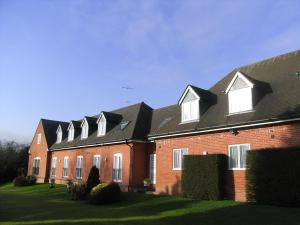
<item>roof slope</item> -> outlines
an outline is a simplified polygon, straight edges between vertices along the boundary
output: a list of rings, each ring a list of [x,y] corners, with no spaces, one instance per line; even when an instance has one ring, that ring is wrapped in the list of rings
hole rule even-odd
[[[116,142],[120,141],[136,139],[140,140],[144,140],[146,135],[139,135],[142,131],[139,123],[143,122],[144,126],[150,128],[150,122],[148,114],[152,113],[152,109],[143,102],[137,104],[115,110],[108,113],[105,112],[106,117],[108,114],[110,120],[113,115],[113,123],[110,123],[108,130],[104,136],[97,137],[97,126],[96,122],[101,113],[92,117],[84,117],[88,119],[89,127],[89,137],[85,139],[81,139],[80,132],[75,132],[75,136],[73,141],[68,142],[67,136],[64,137],[61,143],[55,143],[51,146],[50,150],[57,149],[66,148],[107,143],[110,142]],[[121,129],[120,124],[123,122],[129,122],[125,129]],[[115,121],[116,115],[118,115],[119,121],[117,122]],[[148,113],[140,113],[146,111]],[[65,130],[64,133],[68,133]]]
[[[181,110],[178,105],[174,105],[155,110],[153,112],[151,127],[149,136],[153,136],[199,130],[203,130],[213,128],[230,126],[240,124],[247,124],[265,120],[269,121],[287,118],[300,117],[300,77],[296,76],[300,69],[300,50],[289,53],[248,65],[237,68],[230,73],[208,90],[217,96],[217,102],[209,107],[201,117],[199,121],[194,123],[180,124],[181,120]],[[228,103],[227,96],[224,92],[238,70],[241,72],[255,84],[262,96],[255,104],[252,112],[242,114],[228,115]]]
[[[56,131],[59,125],[60,124],[65,123],[61,121],[49,120],[45,119],[41,119],[41,122],[44,130],[45,136],[47,143],[48,148],[55,143],[57,138]]]

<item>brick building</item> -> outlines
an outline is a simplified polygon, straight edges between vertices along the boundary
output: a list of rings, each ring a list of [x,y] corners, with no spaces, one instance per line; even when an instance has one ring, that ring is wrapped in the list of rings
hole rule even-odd
[[[28,173],[37,176],[40,182],[45,182],[51,177],[55,178],[56,182],[62,183],[69,179],[86,179],[93,164],[100,169],[100,180],[108,182],[113,180],[120,183],[125,189],[142,186],[143,179],[150,177],[157,193],[166,194],[175,194],[180,193],[183,156],[187,154],[207,154],[222,153],[228,156],[229,165],[226,189],[228,197],[241,201],[245,201],[245,188],[246,152],[255,149],[274,147],[300,146],[300,51],[296,51],[235,69],[207,91],[189,84],[179,99],[177,104],[159,109],[153,109],[144,103],[137,104],[109,112],[104,111],[97,115],[70,122],[55,121],[42,119],[39,123],[30,148],[30,152]]]

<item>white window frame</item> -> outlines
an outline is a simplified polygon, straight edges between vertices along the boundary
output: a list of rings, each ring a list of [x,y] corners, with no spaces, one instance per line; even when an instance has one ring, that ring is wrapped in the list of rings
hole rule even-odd
[[[59,126],[57,130],[57,138],[56,143],[61,143],[62,141],[62,129],[60,125]]]
[[[150,154],[149,159],[149,173],[150,183],[152,184],[156,184],[156,154]]]
[[[34,157],[33,162],[33,168],[39,168],[38,171],[40,170],[40,168],[41,158],[39,157]],[[39,172],[36,174],[32,174],[35,175],[39,175]],[[39,161],[38,162],[38,163],[35,162]],[[38,165],[38,167],[35,166]]]
[[[69,157],[68,156],[64,156],[63,161],[63,172],[62,176],[65,178],[68,177],[69,165]]]
[[[38,145],[41,144],[41,133],[38,133],[37,138],[37,143]]]
[[[248,88],[237,89],[239,90],[233,90],[228,92],[228,106],[229,114],[237,114],[246,112],[254,110],[253,109],[253,105],[252,88],[250,87],[246,87]],[[241,107],[241,105],[245,105],[244,101],[247,101],[248,108],[242,109],[236,109],[236,107],[242,108]],[[246,95],[247,95],[247,98],[242,98],[238,99],[240,101],[237,101],[237,97],[237,96]]]
[[[57,171],[57,157],[53,157],[51,161],[51,175],[52,177],[56,177]],[[53,172],[54,170],[54,174]]]
[[[74,139],[74,134],[75,132],[74,125],[71,123],[68,130],[68,142],[75,140]]]
[[[96,166],[99,170],[100,173],[101,163],[101,155],[93,155],[93,166]],[[95,160],[96,158],[100,158],[98,160],[98,165],[95,165]]]
[[[85,118],[83,122],[82,123],[82,127],[81,125],[82,130],[81,135],[81,139],[87,139],[88,137],[89,127],[88,123],[86,119]]]
[[[76,179],[82,179],[83,165],[83,156],[79,155],[81,156],[77,156],[76,159],[76,172],[75,170],[76,174]],[[77,169],[81,169],[81,176],[77,176]],[[78,166],[79,163],[78,162],[78,159],[81,159],[81,165],[81,167],[78,167]]]
[[[121,153],[117,153],[113,155],[113,172],[112,176],[113,174],[112,178],[114,182],[116,182],[121,183],[122,181],[122,174],[123,170],[122,172],[123,162],[123,155]],[[117,174],[120,176],[117,176],[121,179],[116,179],[114,176],[114,170],[117,170],[115,169],[120,170],[120,174]],[[115,165],[115,157],[119,157],[119,162],[121,162],[117,165]],[[120,164],[120,169],[119,167]]]
[[[199,104],[199,100],[195,99],[197,100],[192,100],[187,102],[183,102],[181,106],[181,116],[182,114],[181,122],[184,123],[196,121],[198,121],[200,117]],[[189,118],[185,118],[185,111],[188,110],[189,110]],[[194,112],[192,111],[195,110]]]
[[[183,157],[184,155],[188,155],[188,148],[180,148],[178,149],[173,149],[172,158],[173,171],[174,170],[182,170],[182,168],[183,162],[182,164]],[[176,152],[178,151],[180,152],[180,156],[181,156],[179,159],[179,166],[177,167],[175,167],[175,152]],[[183,151],[186,151],[186,154],[183,154]]]
[[[240,146],[248,146],[248,150],[245,151],[250,151],[251,149],[251,145],[247,143],[244,144],[240,144],[228,145],[228,169],[231,170],[244,170],[248,169],[246,167],[244,168],[240,167],[241,163],[240,150]],[[238,167],[232,167],[231,164],[231,159],[230,148],[233,147],[238,147]],[[246,158],[245,161],[246,163]]]

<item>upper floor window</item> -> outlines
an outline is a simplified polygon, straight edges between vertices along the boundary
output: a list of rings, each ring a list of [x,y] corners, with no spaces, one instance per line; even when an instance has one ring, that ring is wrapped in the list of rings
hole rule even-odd
[[[230,145],[228,146],[229,164],[229,168],[235,170],[241,170],[246,169],[246,153],[249,149],[250,151],[250,144],[240,144],[236,145]]]
[[[41,134],[40,132],[37,136],[37,144],[41,144]]]
[[[180,100],[179,103],[181,106],[181,122],[190,122],[199,120],[200,116],[200,110],[199,106],[200,98],[192,88],[191,86],[188,86]]]
[[[226,93],[228,93],[228,100],[229,114],[231,114],[249,111],[253,109],[252,90],[254,85],[243,74],[239,72],[237,72],[237,73],[227,88]]]
[[[98,131],[97,135],[100,136],[102,136],[106,134],[106,120],[103,114],[101,115],[100,116],[100,117],[97,122],[98,124]]]
[[[62,129],[60,125],[59,126],[57,132],[57,138],[56,143],[61,143],[62,141]]]
[[[74,131],[75,131],[73,123],[70,123],[68,133],[68,141],[70,141],[74,140]]]
[[[83,120],[85,121],[83,121],[81,126],[82,128],[81,139],[85,139],[88,138],[88,131],[89,127],[88,123],[86,119]]]
[[[188,149],[174,149],[173,152],[173,170],[181,170],[183,167],[183,159],[184,155],[187,155],[188,153]]]

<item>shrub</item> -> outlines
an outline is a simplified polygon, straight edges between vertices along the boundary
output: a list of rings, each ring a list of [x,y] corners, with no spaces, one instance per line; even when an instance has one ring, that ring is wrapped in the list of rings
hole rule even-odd
[[[300,147],[295,148],[267,149],[262,150],[250,151],[247,154],[247,166],[248,168],[246,172],[246,188],[247,200],[250,202],[254,202],[260,204],[267,204],[283,206],[300,206],[300,154]]]
[[[16,177],[13,181],[14,186],[25,186],[34,185],[36,182],[36,178],[32,176],[26,176],[28,177],[23,176],[20,176]]]
[[[94,165],[91,169],[88,177],[86,187],[87,185],[87,193],[89,193],[93,187],[97,186],[100,182],[99,177],[99,169],[95,166]]]
[[[86,190],[86,184],[83,182],[79,182],[75,183],[72,183],[70,187],[71,199],[76,201],[85,199],[87,193]]]
[[[109,184],[103,183],[99,184],[91,190],[90,197],[90,202],[94,204],[105,204],[112,203],[116,202],[120,200],[121,191],[119,185],[116,183],[113,182]]]
[[[197,199],[215,200],[219,200],[224,198],[225,190],[225,184],[227,167],[227,163],[226,156],[221,154],[214,154],[210,155],[190,155],[184,156],[184,169],[182,172],[182,186],[183,196],[190,198]]]

